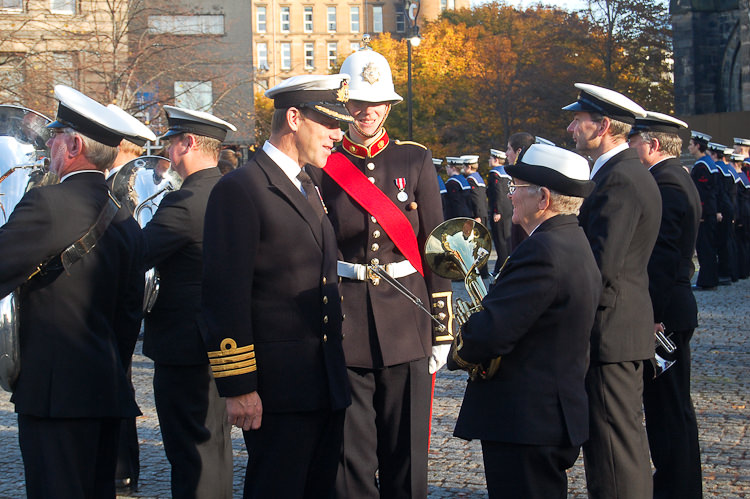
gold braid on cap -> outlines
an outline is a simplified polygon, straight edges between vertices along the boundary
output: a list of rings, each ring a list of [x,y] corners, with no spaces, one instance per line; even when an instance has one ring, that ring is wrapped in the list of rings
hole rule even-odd
[[[342,80],[340,88],[336,92],[336,100],[339,102],[345,103],[349,101],[349,86],[347,80]]]

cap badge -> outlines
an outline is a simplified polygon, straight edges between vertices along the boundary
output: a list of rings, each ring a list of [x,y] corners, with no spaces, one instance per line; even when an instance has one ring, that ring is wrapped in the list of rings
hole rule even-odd
[[[374,62],[369,62],[363,69],[361,75],[364,80],[371,85],[375,84],[380,79],[380,75],[376,65]]]
[[[349,88],[347,80],[342,80],[341,86],[336,93],[336,100],[339,102],[346,103],[349,99]]]

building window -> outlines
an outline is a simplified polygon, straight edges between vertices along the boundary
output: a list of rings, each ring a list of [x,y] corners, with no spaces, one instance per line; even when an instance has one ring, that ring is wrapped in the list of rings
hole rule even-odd
[[[156,34],[199,35],[224,35],[224,15],[189,15],[187,16],[149,16],[148,20],[150,32]]]
[[[400,9],[396,11],[396,16],[395,20],[396,26],[396,32],[399,33],[404,33],[405,31],[405,11],[401,9]]]
[[[447,0],[440,0],[440,11],[441,13],[445,11],[447,8]]]
[[[256,33],[266,33],[267,30],[266,25],[267,16],[266,18],[266,6],[259,6],[256,10]]]
[[[286,6],[287,7],[281,7],[280,12],[280,28],[281,32],[285,32],[286,33],[290,32],[290,7]]]
[[[355,33],[359,33],[360,29],[360,11],[358,6],[354,6],[350,8],[350,32]]]
[[[75,87],[77,86],[77,77],[75,69],[74,56],[72,53],[53,53],[51,56],[50,66],[52,69],[52,80],[53,85],[60,84]]]
[[[335,32],[337,28],[336,27],[336,6],[328,6],[327,9],[327,28],[328,32]]]
[[[304,61],[305,69],[310,70],[314,69],[314,43],[304,43]]]
[[[337,61],[337,42],[331,42],[327,44],[327,62],[328,60],[327,67],[328,69],[332,69],[336,65]]]
[[[280,44],[281,46],[281,70],[291,70],[291,43],[284,42]]]
[[[264,41],[263,43],[257,43],[256,47],[257,57],[257,69],[263,71],[269,70],[268,61],[268,54],[267,45]]]
[[[360,43],[358,42],[351,42],[350,45],[350,50],[352,53],[358,51],[360,48]]]
[[[23,7],[23,3],[22,0],[0,0],[0,10],[7,11],[22,11]]]
[[[174,94],[175,106],[195,110],[210,112],[213,104],[212,97],[212,84],[210,81],[206,82],[186,81],[174,81]]]
[[[304,25],[304,33],[313,33],[313,6],[304,6],[304,20],[303,18]]]
[[[373,6],[373,33],[383,33],[383,13],[382,6]]]
[[[50,0],[50,12],[57,14],[76,14],[76,7],[75,0]]]

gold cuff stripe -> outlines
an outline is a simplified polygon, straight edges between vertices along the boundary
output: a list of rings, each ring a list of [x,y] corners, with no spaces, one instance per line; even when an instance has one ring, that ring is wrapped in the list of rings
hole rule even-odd
[[[212,364],[211,367],[213,372],[222,372],[236,370],[244,368],[249,367],[255,368],[256,364],[256,359],[252,359],[242,362],[237,362],[230,365],[216,365]]]
[[[214,378],[220,378],[232,376],[249,373],[256,371],[255,365],[249,367],[235,370],[231,371],[227,371],[213,372]]]
[[[452,334],[447,334],[449,335],[437,336],[435,339],[435,341],[453,341],[454,337]]]
[[[255,352],[250,352],[243,354],[223,357],[221,358],[209,358],[211,365],[218,365],[236,363],[247,360],[251,359],[255,359]]]
[[[208,358],[213,358],[231,356],[255,351],[254,350],[254,345],[252,344],[242,347],[237,347],[236,341],[230,338],[224,338],[220,344],[220,350],[208,352]]]

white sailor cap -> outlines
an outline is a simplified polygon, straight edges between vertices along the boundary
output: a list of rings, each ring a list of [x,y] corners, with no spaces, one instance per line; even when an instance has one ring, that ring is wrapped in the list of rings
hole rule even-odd
[[[704,142],[706,145],[710,141],[712,137],[710,135],[700,132],[692,130],[691,131],[691,139],[692,139],[697,142]]]
[[[446,161],[448,165],[462,165],[465,163],[464,162],[463,158],[459,157],[445,157]]]
[[[115,104],[108,104],[107,108],[119,115],[133,128],[132,133],[123,137],[127,140],[141,147],[143,147],[148,141],[156,141],[156,136],[147,126]]]
[[[495,158],[502,159],[500,160],[505,160],[507,157],[505,152],[500,150],[494,149],[490,149],[490,155]]]
[[[553,146],[555,146],[555,144],[551,141],[542,137],[538,136],[536,136],[535,139],[535,143],[538,144],[543,144]]]
[[[55,121],[47,125],[47,128],[70,128],[81,134],[105,145],[113,147],[118,145],[126,137],[131,133],[133,129],[130,123],[103,105],[80,92],[70,87],[63,85],[55,85],[54,94],[59,103]]]
[[[714,152],[723,154],[725,149],[727,147],[723,145],[718,143],[712,142],[708,142],[707,147]]]
[[[463,155],[460,157],[464,162],[464,164],[471,164],[478,163],[479,157],[479,155]]]
[[[301,108],[309,108],[334,119],[349,123],[354,121],[344,104],[349,101],[349,89],[348,85],[349,75],[345,74],[334,74],[332,75],[305,75],[295,76],[287,79],[265,92],[265,96],[274,100],[274,109],[284,109],[292,107]]]
[[[735,145],[746,146],[750,146],[750,139],[740,138],[736,138],[736,136],[733,140]]]
[[[505,167],[506,172],[513,177],[537,185],[546,187],[560,194],[577,197],[587,197],[592,191],[596,184],[589,179],[590,171],[588,162],[581,156],[573,152],[554,146],[543,144],[533,144],[522,153],[515,165]]]
[[[590,84],[580,83],[576,83],[575,87],[580,90],[577,101],[562,108],[562,110],[588,112],[595,112],[616,120],[632,125],[635,121],[635,117],[645,117],[646,113],[642,107],[624,95],[609,89]]]
[[[165,138],[184,133],[189,133],[197,135],[209,137],[223,142],[228,132],[238,130],[235,126],[213,115],[206,112],[165,105],[163,107],[167,117],[169,129],[161,138]]]
[[[647,111],[645,117],[638,117],[630,132],[630,136],[643,132],[656,132],[677,134],[679,130],[688,127],[687,123],[671,116],[661,113],[651,111]]]
[[[727,157],[728,157],[735,153],[733,148],[726,147],[723,152],[726,158]]]
[[[730,159],[733,161],[737,162],[741,162],[745,160],[745,156],[744,155],[740,153],[736,153],[732,152],[730,156]]]
[[[439,167],[442,165],[443,161],[442,159],[438,158],[432,158],[433,164],[435,167]]]

